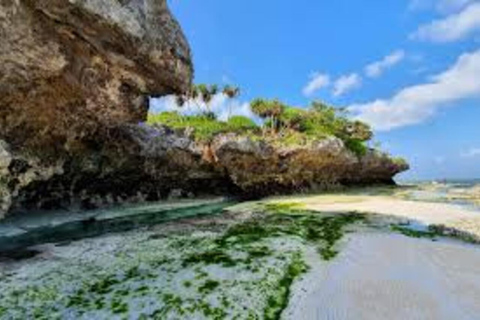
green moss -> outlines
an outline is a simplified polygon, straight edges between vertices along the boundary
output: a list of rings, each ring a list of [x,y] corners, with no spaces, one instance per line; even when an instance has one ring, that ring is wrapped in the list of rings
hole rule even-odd
[[[203,263],[207,265],[213,264],[217,264],[221,265],[225,267],[232,267],[236,265],[236,260],[232,258],[224,251],[220,249],[215,249],[213,250],[207,251],[200,253],[191,255],[184,259],[182,265],[185,267],[190,266],[188,265]]]
[[[134,266],[126,271],[125,276],[126,279],[131,279],[136,278],[141,276],[141,274],[138,266]]]
[[[163,293],[163,301],[166,305],[167,307],[176,309],[180,309],[182,305],[183,301],[181,297],[177,296],[174,295],[169,293],[165,293],[164,295]]]
[[[198,291],[202,294],[207,294],[213,291],[218,287],[220,286],[220,282],[213,280],[211,280],[209,279],[198,288]]]
[[[275,320],[280,319],[282,311],[287,307],[290,294],[291,286],[297,278],[308,270],[308,267],[304,261],[300,253],[296,253],[293,258],[291,262],[287,266],[283,276],[278,282],[278,286],[274,295],[269,296],[267,302],[267,306],[264,311],[264,320]]]
[[[425,238],[434,239],[438,234],[434,232],[430,231],[426,231],[414,230],[406,226],[397,224],[394,224],[389,227],[393,231],[398,232],[406,236],[416,238]]]
[[[477,244],[480,243],[480,241],[478,237],[473,234],[466,232],[458,230],[454,228],[447,227],[442,225],[433,225],[429,226],[429,232],[433,233],[438,236],[446,237],[458,240],[469,243]]]
[[[217,307],[213,307],[209,304],[203,301],[199,301],[196,306],[196,308],[202,312],[204,316],[208,318],[209,319],[217,320],[221,320],[226,319],[227,315],[228,315],[226,311],[224,309]]]
[[[79,289],[79,290],[75,292],[72,296],[67,297],[67,301],[66,303],[67,307],[76,307],[85,308],[89,306],[90,302],[90,300],[86,298],[86,293],[84,289]]]
[[[251,246],[246,248],[246,251],[248,255],[247,260],[247,261],[251,261],[256,259],[260,259],[265,257],[270,256],[274,253],[273,252],[268,246],[262,245],[260,246]]]
[[[128,313],[129,307],[128,309],[128,304],[124,302],[119,299],[114,298],[111,302],[111,306],[110,306],[112,313],[117,314],[124,314]]]
[[[316,244],[323,259],[329,260],[335,257],[339,253],[334,248],[336,243],[343,237],[345,230],[347,226],[365,219],[363,215],[353,212],[345,214],[338,214],[330,216],[325,216],[319,213],[306,210],[296,209],[290,204],[267,204],[264,209],[266,213],[263,217],[250,220],[232,227],[216,242],[221,246],[235,245],[236,244],[244,245],[257,242],[263,239],[288,235],[298,236],[306,241]]]
[[[272,211],[276,213],[282,213],[286,211],[290,213],[294,210],[299,209],[301,209],[304,205],[304,204],[297,202],[280,202],[276,203],[274,202],[272,203],[265,203],[264,208],[268,211]]]
[[[109,275],[104,278],[102,278],[95,282],[90,285],[86,290],[88,292],[99,294],[106,294],[112,291],[113,290],[113,286],[119,284],[120,282],[116,277],[115,275]]]

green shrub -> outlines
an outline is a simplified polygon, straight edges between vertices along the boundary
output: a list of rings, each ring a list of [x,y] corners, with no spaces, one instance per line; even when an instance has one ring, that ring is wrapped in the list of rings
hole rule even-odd
[[[344,142],[347,148],[358,156],[364,156],[367,152],[368,148],[367,147],[362,141],[355,139],[351,139]]]
[[[227,123],[229,130],[236,132],[241,132],[247,130],[254,130],[258,128],[257,124],[251,119],[247,117],[243,116],[233,116],[228,119]]]
[[[156,114],[150,113],[148,115],[147,123],[152,124],[158,123],[163,124],[169,126],[173,128],[178,128],[181,123],[182,123],[182,119],[184,118],[182,115],[175,111],[171,111],[167,112],[164,112]]]
[[[408,164],[408,163],[404,158],[400,157],[395,157],[393,158],[392,159],[393,163],[400,166],[407,166]]]
[[[243,116],[233,116],[227,121],[218,120],[215,113],[211,112],[209,103],[216,94],[221,93],[230,98],[236,97],[240,92],[238,88],[231,86],[226,86],[222,89],[214,85],[199,84],[195,86],[186,94],[180,97],[183,102],[192,100],[196,101],[200,99],[207,107],[201,114],[185,116],[177,112],[164,112],[155,115],[149,114],[148,123],[161,123],[175,129],[193,128],[193,136],[197,141],[206,142],[211,141],[216,135],[230,132],[251,137],[253,139],[263,139],[278,145],[306,145],[311,142],[321,140],[330,137],[337,137],[345,143],[346,147],[359,156],[363,156],[368,150],[365,143],[373,138],[373,133],[369,125],[357,120],[350,120],[345,108],[336,108],[320,101],[313,101],[309,108],[298,108],[289,106],[276,99],[254,99],[250,105],[251,111],[262,119],[263,123],[259,126],[250,118]],[[405,160],[393,160],[401,164],[405,164]]]
[[[224,132],[228,132],[228,127],[226,123],[221,121],[216,120],[216,116],[210,112],[199,115],[194,115],[186,116],[182,115],[177,112],[163,112],[155,115],[150,114],[148,120],[148,124],[153,124],[158,123],[166,125],[174,129],[178,129],[193,128],[193,136],[198,141],[207,142],[217,135]]]

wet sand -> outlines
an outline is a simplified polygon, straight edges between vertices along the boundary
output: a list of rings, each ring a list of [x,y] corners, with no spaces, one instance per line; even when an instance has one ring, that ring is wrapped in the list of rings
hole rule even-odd
[[[284,313],[284,319],[306,320],[321,319],[347,320],[352,319],[392,320],[415,319],[478,319],[480,312],[480,247],[446,240],[435,242],[425,239],[416,239],[394,234],[360,233],[351,235],[337,258],[330,262],[319,262],[313,258],[308,259],[313,268],[302,280],[295,284],[289,306]]]

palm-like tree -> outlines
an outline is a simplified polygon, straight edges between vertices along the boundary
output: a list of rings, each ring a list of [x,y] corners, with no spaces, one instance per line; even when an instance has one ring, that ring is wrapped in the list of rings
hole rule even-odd
[[[232,86],[228,85],[226,85],[223,89],[222,91],[224,95],[231,99],[238,97],[240,94],[240,89],[237,87]]]
[[[267,119],[271,126],[272,131],[275,131],[278,126],[278,120],[281,116],[285,110],[285,105],[277,99],[273,100],[256,99],[252,101],[250,106],[253,113],[263,119]]]

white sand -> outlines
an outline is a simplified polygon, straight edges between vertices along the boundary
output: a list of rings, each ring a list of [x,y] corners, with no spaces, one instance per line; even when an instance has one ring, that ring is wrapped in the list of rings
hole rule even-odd
[[[304,279],[295,284],[291,301],[284,314],[284,318],[293,320],[328,319],[340,320],[353,319],[385,320],[424,319],[447,320],[480,319],[480,247],[445,241],[435,242],[424,239],[415,239],[393,234],[350,234],[350,239],[337,258],[328,263],[320,262],[313,257],[307,260],[313,265],[311,272],[306,275]]]
[[[341,195],[343,196],[321,196],[304,198],[301,202],[305,204],[308,209],[327,212],[338,212],[353,211],[382,214],[402,218],[416,220],[428,224],[443,224],[452,221],[466,219],[474,219],[480,217],[480,212],[468,209],[462,206],[444,203],[439,203],[401,200],[390,197],[376,196],[364,196],[362,197]]]

